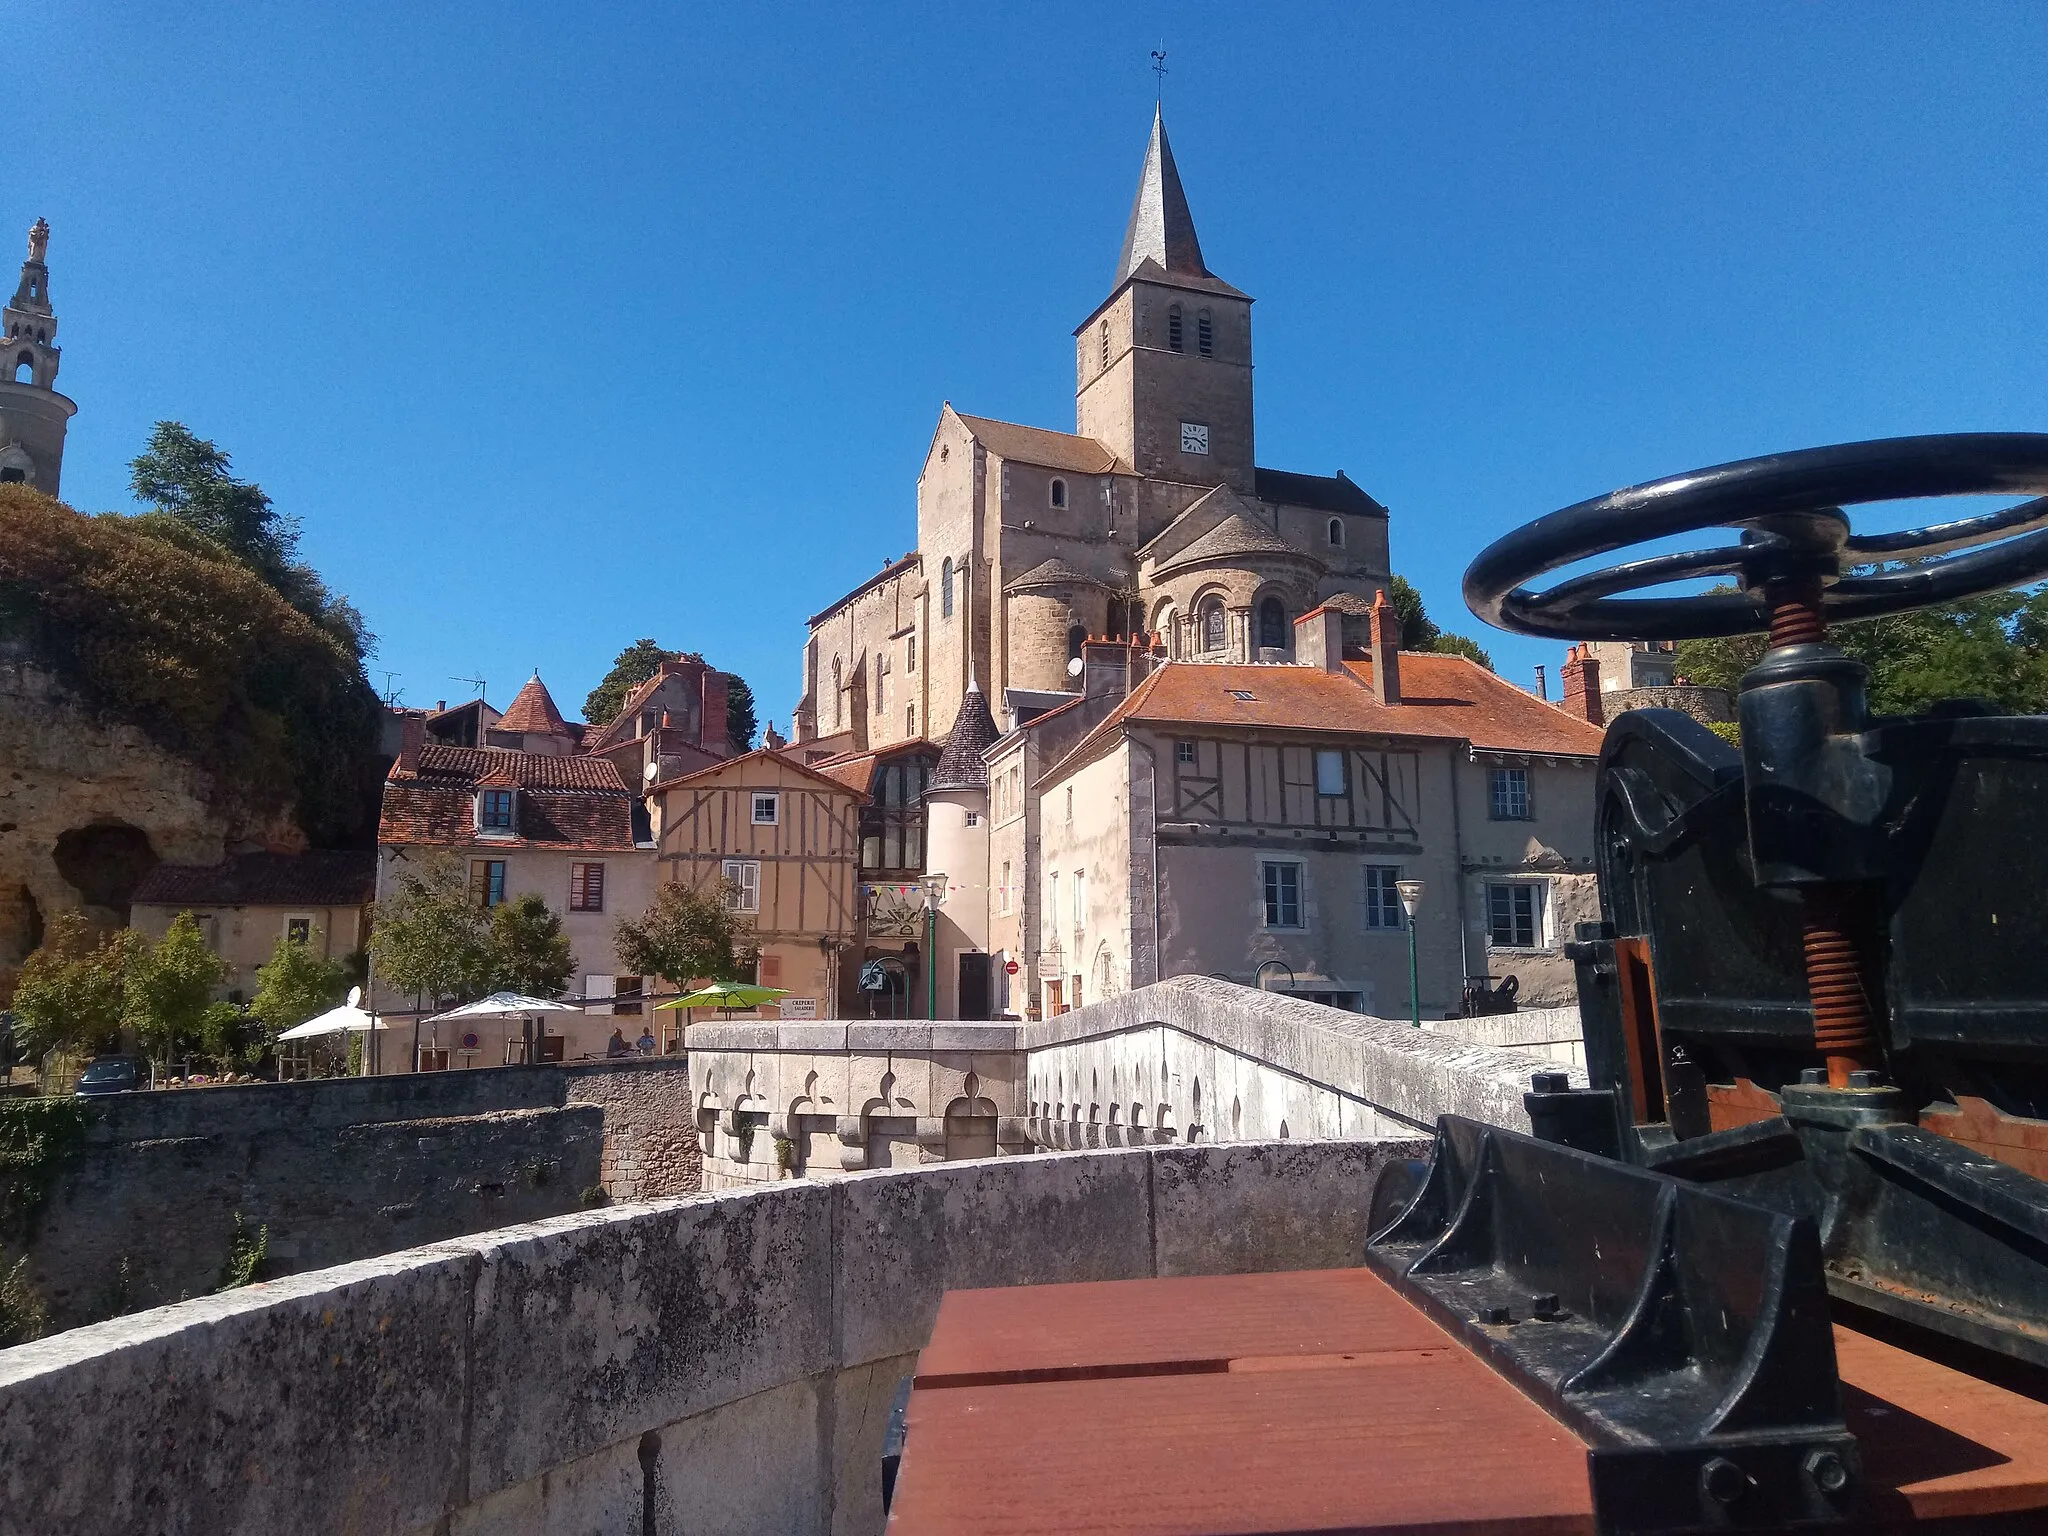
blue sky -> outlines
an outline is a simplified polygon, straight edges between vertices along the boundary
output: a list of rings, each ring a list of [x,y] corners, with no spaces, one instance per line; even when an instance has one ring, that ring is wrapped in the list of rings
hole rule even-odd
[[[915,476],[939,406],[1070,429],[1072,328],[1107,291],[1152,109],[1148,50],[1167,44],[1166,118],[1210,267],[1255,296],[1259,459],[1277,468],[1348,473],[1393,509],[1393,558],[1445,624],[1475,632],[1517,682],[1559,649],[1481,629],[1456,598],[1461,569],[1484,542],[1531,516],[1622,484],[1770,450],[1897,433],[2048,426],[2048,10],[2038,5],[1663,5],[403,6],[20,4],[1,5],[11,59],[34,62],[34,94],[16,101],[0,231],[47,216],[72,422],[65,498],[88,510],[128,507],[125,466],[160,417],[215,439],[305,527],[304,552],[365,611],[405,702],[455,698],[479,674],[500,706],[536,666],[572,715],[619,647],[646,633],[749,677],[766,717],[788,726],[805,619],[914,543]]]

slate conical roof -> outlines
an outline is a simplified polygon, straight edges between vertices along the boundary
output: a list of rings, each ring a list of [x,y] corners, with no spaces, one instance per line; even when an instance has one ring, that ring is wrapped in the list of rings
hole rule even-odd
[[[567,736],[571,733],[537,672],[521,689],[505,712],[491,729],[499,731]]]
[[[983,755],[998,739],[999,734],[985,696],[976,681],[971,680],[928,787],[935,790],[987,788],[988,774]]]
[[[1118,264],[1115,282],[1122,285],[1147,258],[1157,263],[1166,273],[1192,277],[1209,277],[1160,113],[1157,108],[1138,189]]]

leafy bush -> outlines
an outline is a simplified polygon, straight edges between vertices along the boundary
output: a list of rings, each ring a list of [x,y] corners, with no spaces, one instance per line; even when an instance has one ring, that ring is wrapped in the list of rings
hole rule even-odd
[[[143,731],[161,746],[213,774],[226,800],[259,815],[277,812],[295,799],[299,823],[315,842],[338,842],[358,828],[366,811],[364,768],[377,740],[378,705],[355,651],[224,551],[208,553],[202,536],[183,526],[171,534],[165,514],[85,516],[21,484],[0,484],[0,645],[54,672],[86,705]]]

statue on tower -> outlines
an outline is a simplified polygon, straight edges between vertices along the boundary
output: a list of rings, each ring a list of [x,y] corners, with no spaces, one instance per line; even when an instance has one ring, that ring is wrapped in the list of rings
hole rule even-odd
[[[28,241],[28,259],[33,262],[45,263],[50,232],[50,228],[45,219],[39,217],[29,232]]]

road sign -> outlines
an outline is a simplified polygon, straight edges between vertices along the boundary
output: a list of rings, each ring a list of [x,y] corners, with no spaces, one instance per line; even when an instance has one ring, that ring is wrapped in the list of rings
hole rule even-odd
[[[1007,975],[1013,976],[1018,974],[1020,970],[1020,964],[1014,959],[1007,962],[1004,968]]]

